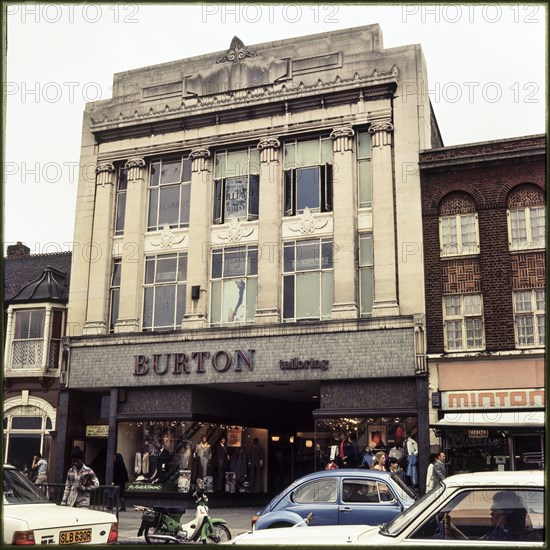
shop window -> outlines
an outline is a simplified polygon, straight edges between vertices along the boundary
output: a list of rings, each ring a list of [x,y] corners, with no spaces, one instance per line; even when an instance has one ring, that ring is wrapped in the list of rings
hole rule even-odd
[[[440,242],[440,253],[442,257],[466,255],[478,254],[480,250],[479,245],[479,240],[478,219],[476,211],[475,203],[468,193],[454,192],[445,197],[440,206],[439,224]]]
[[[545,289],[535,289],[514,292],[514,315],[516,338],[516,347],[521,348],[545,347]]]
[[[371,140],[371,134],[365,131],[358,133],[357,152],[357,167],[358,189],[358,204],[359,208],[372,207],[372,168],[371,159],[372,155]]]
[[[118,171],[115,213],[115,235],[122,235],[124,232],[124,228],[126,204],[127,186],[127,180],[128,170],[121,166]]]
[[[211,297],[211,325],[226,325],[248,323],[253,323],[256,311],[257,291],[257,271],[258,249],[256,245],[250,246],[219,248],[212,250]]]
[[[283,316],[285,321],[330,319],[333,303],[333,242],[331,238],[284,242],[283,253],[284,272],[283,279]]]
[[[360,295],[360,310],[361,316],[368,316],[372,315],[372,309],[374,298],[374,269],[373,246],[373,239],[372,234],[363,233],[359,235],[359,271],[360,283],[359,287]]]
[[[170,159],[162,159],[153,161],[150,167],[149,190],[148,231],[153,231],[163,229],[164,225],[168,225],[172,228],[188,227],[189,223],[191,176],[191,160],[181,157]]]
[[[119,316],[120,288],[122,259],[114,259],[112,268],[110,290],[110,302],[109,325],[109,331],[114,333],[114,328]]]
[[[537,249],[543,249],[545,246],[545,215],[544,196],[542,191],[534,185],[528,184],[524,184],[513,190],[510,194],[507,201],[507,208],[509,243],[510,250],[515,251]]]
[[[213,224],[219,224],[227,223],[230,219],[245,220],[258,220],[259,206],[259,150],[253,146],[244,149],[233,151],[225,150],[215,152],[215,178],[214,183],[215,187]]]
[[[443,297],[443,309],[445,344],[445,351],[456,351],[477,350],[484,349],[484,337],[482,303],[482,297],[478,294],[471,294],[467,295],[455,295]]]
[[[313,212],[331,212],[333,208],[332,197],[332,143],[329,137],[325,136],[309,140],[289,140],[285,142],[284,149],[284,216],[293,216],[303,213],[306,208]]]
[[[186,297],[187,253],[174,253],[151,256],[146,256],[145,263],[145,273],[143,319],[143,331],[158,330],[170,330],[178,328],[182,321],[185,311]]]

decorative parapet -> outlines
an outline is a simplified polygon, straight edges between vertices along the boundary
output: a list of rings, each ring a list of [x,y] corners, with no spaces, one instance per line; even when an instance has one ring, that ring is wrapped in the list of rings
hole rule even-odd
[[[333,149],[334,153],[340,152],[341,153],[352,150],[352,140],[355,133],[351,127],[343,127],[336,128],[331,132],[330,136],[333,141]]]
[[[230,44],[230,48],[229,49],[224,56],[217,60],[215,64],[226,63],[224,62],[238,63],[247,58],[248,57],[255,57],[257,53],[247,48],[241,40],[236,36],[234,36]]]
[[[370,123],[369,132],[372,136],[372,146],[375,147],[390,145],[391,141],[391,134],[394,129],[392,121],[392,114],[391,109],[384,109],[382,110],[369,112],[367,119]]]
[[[321,220],[316,219],[308,207],[306,207],[303,213],[299,219],[299,223],[289,224],[288,226],[291,231],[295,232],[299,232],[304,235],[309,235],[313,234],[318,230],[322,229],[328,224],[328,220],[325,219]]]
[[[267,138],[261,139],[257,146],[260,151],[260,162],[265,163],[278,161],[278,150],[280,147],[280,141],[276,138],[271,138]]]
[[[188,158],[192,161],[192,172],[201,172],[207,170],[207,162],[211,155],[209,149],[205,148],[198,148],[191,151]]]
[[[125,167],[128,171],[128,175],[127,177],[128,181],[132,181],[137,180],[144,179],[143,172],[146,164],[143,158],[136,157],[127,160]]]
[[[109,162],[97,164],[95,171],[96,175],[96,185],[100,186],[111,185],[113,184],[113,177],[115,172],[115,168],[113,164]]]

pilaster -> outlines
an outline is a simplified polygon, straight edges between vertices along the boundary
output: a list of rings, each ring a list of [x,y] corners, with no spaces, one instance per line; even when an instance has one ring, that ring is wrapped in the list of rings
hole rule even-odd
[[[392,151],[391,144],[393,128],[391,108],[368,112],[368,119],[370,123],[369,132],[372,136],[373,234],[374,260],[374,301],[372,311],[373,316],[384,316],[399,315],[399,306],[397,298],[396,232],[395,225],[395,203],[393,179]]]

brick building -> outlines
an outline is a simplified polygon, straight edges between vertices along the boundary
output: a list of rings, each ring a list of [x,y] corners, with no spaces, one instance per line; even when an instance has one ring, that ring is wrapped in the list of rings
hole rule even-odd
[[[545,326],[545,192],[546,138],[542,135],[432,149],[420,153],[424,244],[427,346],[431,396],[431,424],[441,438],[453,471],[531,468],[543,462],[545,385],[544,368]]]
[[[4,462],[13,464],[22,471],[30,470],[33,454],[38,451],[48,460],[52,474],[56,451],[55,440],[60,379],[63,360],[61,343],[65,333],[69,284],[71,267],[71,253],[41,254],[31,254],[30,248],[19,242],[9,246],[3,263],[4,281],[4,344],[3,382]]]
[[[424,280],[421,254],[401,257],[408,243],[422,241],[420,177],[408,169],[417,165],[419,150],[442,145],[428,97],[425,61],[418,45],[384,49],[379,25],[356,28],[249,46],[234,38],[228,50],[115,74],[112,99],[88,104],[84,113],[81,158],[82,173],[79,182],[70,299],[67,383],[60,396],[57,477],[62,478],[69,448],[78,443],[85,449],[87,462],[96,463],[100,480],[109,480],[112,454],[121,451],[133,471],[132,489],[142,493],[186,491],[190,456],[203,434],[212,446],[225,435],[231,451],[250,448],[253,437],[258,437],[266,454],[262,490],[276,491],[301,474],[323,466],[329,449],[344,431],[356,438],[356,446],[401,447],[405,429],[416,435],[421,449],[421,469],[425,468],[429,446],[427,373],[424,358]],[[171,454],[169,465],[159,458],[164,446]]]

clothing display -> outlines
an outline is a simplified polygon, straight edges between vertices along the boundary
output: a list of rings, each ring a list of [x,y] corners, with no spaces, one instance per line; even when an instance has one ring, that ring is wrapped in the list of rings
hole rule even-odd
[[[196,454],[200,461],[202,477],[205,478],[208,474],[208,464],[212,456],[212,452],[211,445],[206,441],[201,441],[196,448]]]

